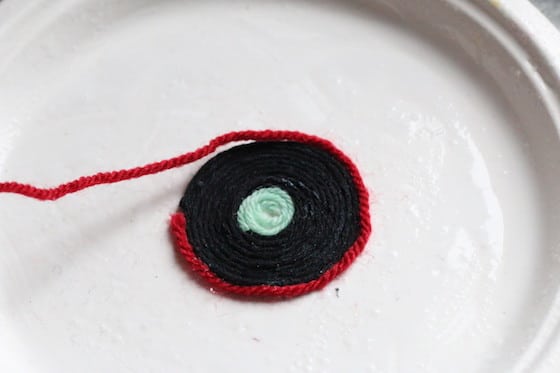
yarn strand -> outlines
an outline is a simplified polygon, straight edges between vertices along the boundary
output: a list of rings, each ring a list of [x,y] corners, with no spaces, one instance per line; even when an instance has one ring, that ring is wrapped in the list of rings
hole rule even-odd
[[[57,200],[67,195],[98,185],[116,183],[158,173],[192,163],[213,153],[220,147],[232,142],[247,141],[256,141],[305,140],[309,142],[310,136],[296,131],[249,130],[226,133],[213,139],[207,144],[195,150],[175,157],[133,168],[116,171],[102,172],[88,176],[83,176],[71,181],[49,188],[44,188],[24,183],[12,181],[8,182],[0,182],[0,193],[12,193],[43,201],[52,201]],[[330,142],[317,137],[316,141],[330,148],[335,148]]]

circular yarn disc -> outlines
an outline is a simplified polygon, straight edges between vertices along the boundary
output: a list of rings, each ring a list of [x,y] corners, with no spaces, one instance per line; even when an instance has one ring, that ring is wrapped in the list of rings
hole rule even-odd
[[[57,200],[63,197],[97,185],[110,184],[154,174],[192,163],[213,153],[221,146],[240,141],[255,141],[223,152],[208,161],[193,178],[180,203],[181,211],[172,215],[170,226],[178,252],[184,257],[193,270],[215,287],[240,295],[292,297],[322,288],[346,269],[363,250],[371,232],[368,193],[357,168],[350,159],[327,140],[295,131],[247,130],[226,133],[216,137],[202,147],[171,158],[128,169],[100,172],[47,188],[15,181],[0,182],[0,193],[12,193],[39,200]]]
[[[185,222],[186,242],[199,265],[198,271],[223,288],[239,293],[261,295],[297,295],[323,286],[340,272],[344,270],[363,248],[370,230],[367,194],[357,171],[347,158],[340,159],[335,148],[330,150],[319,144],[294,141],[260,141],[234,147],[218,154],[201,167],[189,184],[179,205]]]

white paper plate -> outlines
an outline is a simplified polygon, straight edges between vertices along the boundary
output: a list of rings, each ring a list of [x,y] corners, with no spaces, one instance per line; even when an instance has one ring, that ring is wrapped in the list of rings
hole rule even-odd
[[[236,129],[297,129],[332,139],[356,161],[375,197],[372,206],[375,233],[359,261],[325,290],[284,303],[245,302],[218,295],[186,274],[176,259],[166,226],[189,180],[201,163],[127,183],[91,189],[56,202],[42,203],[11,195],[0,195],[0,369],[4,372],[487,372],[557,372],[560,367],[559,331],[560,285],[560,103],[560,36],[526,1],[337,1],[5,0],[0,3],[0,179],[54,185],[90,173],[139,165],[194,149],[216,135]]]

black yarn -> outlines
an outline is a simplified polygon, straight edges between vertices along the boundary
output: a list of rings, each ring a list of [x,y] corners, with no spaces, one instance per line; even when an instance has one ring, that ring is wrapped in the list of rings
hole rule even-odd
[[[312,145],[296,142],[257,142],[235,147],[221,153],[208,161],[192,179],[179,205],[187,220],[187,235],[195,253],[210,269],[214,274],[231,284],[240,286],[273,285],[283,286],[305,283],[318,278],[341,259],[357,238],[360,231],[359,200],[353,179],[345,165],[329,152]],[[264,187],[279,187],[291,195],[295,208],[292,221],[283,231],[273,236],[262,236],[251,231],[243,232],[238,225],[236,214],[242,201],[254,191]]]

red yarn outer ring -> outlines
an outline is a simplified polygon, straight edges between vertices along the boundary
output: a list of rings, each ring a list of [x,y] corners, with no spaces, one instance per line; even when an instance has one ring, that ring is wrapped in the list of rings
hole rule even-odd
[[[283,297],[287,298],[299,296],[323,288],[336,277],[347,269],[364,249],[372,231],[369,208],[369,195],[358,169],[351,159],[332,144],[329,140],[295,131],[281,131],[266,130],[262,131],[245,131],[229,133],[219,137],[218,143],[225,144],[230,142],[251,140],[256,141],[294,141],[314,145],[328,152],[339,159],[348,169],[353,179],[359,199],[360,233],[356,240],[339,261],[317,279],[304,283],[282,286],[263,285],[249,286],[234,285],[225,281],[212,272],[208,266],[196,255],[189,241],[186,231],[186,218],[183,213],[179,212],[172,215],[170,224],[171,232],[175,241],[176,249],[191,267],[193,271],[203,278],[212,287],[227,292],[244,296],[269,297]]]

